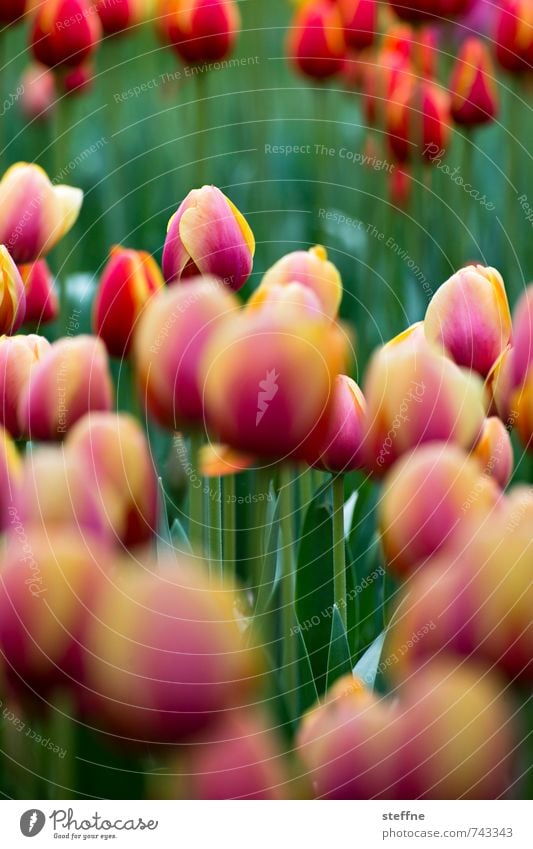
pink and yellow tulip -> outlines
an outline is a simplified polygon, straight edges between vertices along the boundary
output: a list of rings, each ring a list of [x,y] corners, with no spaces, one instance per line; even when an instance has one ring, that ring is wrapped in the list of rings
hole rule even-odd
[[[5,334],[12,334],[16,332],[23,322],[26,314],[26,294],[24,284],[18,269],[5,245],[0,245],[0,333]]]
[[[26,296],[26,303],[25,322],[32,322],[38,325],[49,323],[55,320],[59,314],[59,299],[54,287],[54,279],[46,261],[42,259],[30,264],[19,266],[19,271],[24,284]]]
[[[255,246],[254,236],[246,220],[232,202],[216,186],[205,186],[190,192],[169,221],[163,253],[162,265],[164,278],[169,283],[200,274],[213,275],[221,279],[228,288],[237,291],[244,285],[251,273]]]
[[[318,468],[339,473],[363,468],[365,463],[363,447],[366,419],[366,402],[361,390],[355,381],[345,375],[338,375],[335,380],[328,406],[309,439],[305,451],[309,464]]]
[[[0,426],[0,533],[2,533],[12,525],[14,516],[13,507],[16,495],[22,476],[22,461],[10,436],[4,429]]]
[[[502,420],[495,416],[491,416],[485,420],[481,434],[474,447],[472,454],[480,463],[483,473],[493,478],[503,490],[507,485],[512,475],[514,464],[513,449],[509,433]]]
[[[18,419],[18,409],[21,397],[25,391],[33,367],[44,355],[50,348],[49,342],[42,336],[32,334],[27,336],[21,335],[12,337],[4,336],[0,337],[0,393],[2,400],[0,407],[0,422],[9,432],[14,439],[20,438],[22,434]]]

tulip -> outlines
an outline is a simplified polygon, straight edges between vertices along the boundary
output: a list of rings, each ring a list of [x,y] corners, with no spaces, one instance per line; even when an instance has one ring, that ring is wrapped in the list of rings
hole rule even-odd
[[[134,350],[137,378],[147,408],[160,424],[173,430],[200,424],[203,420],[203,384],[200,369],[200,361],[209,340],[220,324],[228,320],[228,316],[239,307],[234,295],[215,278],[199,278],[181,286],[174,286],[161,291],[151,299],[142,315],[135,335]]]
[[[410,171],[405,168],[395,167],[389,177],[389,193],[390,203],[398,209],[405,210],[410,206],[413,187],[413,180]]]
[[[339,0],[338,4],[344,26],[344,34],[347,46],[358,51],[371,46],[376,36],[378,4],[375,0]]]
[[[335,376],[347,366],[347,342],[340,328],[328,320],[320,320],[309,314],[295,315],[293,308],[279,311],[261,310],[238,314],[222,324],[211,337],[202,355],[202,381],[207,422],[221,440],[239,451],[269,458],[282,458],[304,452],[304,445],[327,407]],[[312,375],[312,380],[302,381],[302,375]]]
[[[54,74],[50,69],[37,63],[31,63],[22,74],[20,86],[22,90],[20,101],[22,113],[28,121],[50,119],[56,100],[56,91]]]
[[[502,276],[495,269],[478,266],[469,266],[460,270],[441,286],[432,298],[427,310],[424,322],[425,333],[429,341],[441,344],[456,363],[474,370],[484,377],[488,374],[495,362],[512,338],[512,321]]]
[[[2,3],[0,7],[0,24],[5,25],[16,23],[22,19],[26,11],[27,0],[2,0]]]
[[[0,245],[0,333],[5,334],[13,334],[20,327],[24,320],[26,312],[26,295],[23,281],[18,270],[5,245]]]
[[[499,64],[505,69],[513,73],[525,73],[533,69],[533,9],[529,0],[503,0],[497,16],[495,37],[496,45],[496,54]]]
[[[59,316],[59,302],[57,294],[54,288],[54,279],[45,260],[39,260],[34,263],[19,266],[19,271],[24,284],[26,296],[26,303],[25,322],[34,322],[38,324],[45,324],[53,321]]]
[[[93,482],[93,488],[117,537],[125,546],[130,547],[149,541],[157,530],[159,511],[158,482],[144,431],[135,419],[129,415],[110,413],[92,413],[83,418],[70,430],[65,443],[65,451],[80,474]]]
[[[337,375],[327,409],[314,430],[304,450],[307,456],[309,464],[321,469],[339,473],[364,468],[363,440],[366,414],[366,403],[362,392],[357,383],[345,375]]]
[[[508,430],[498,417],[493,416],[486,419],[480,436],[473,449],[473,455],[479,462],[485,474],[493,478],[503,490],[507,485],[512,475],[514,462],[512,445]]]
[[[83,199],[83,190],[63,185],[53,185],[42,168],[33,164],[19,163],[10,167],[5,173],[0,182],[0,206],[3,212],[0,222],[0,243],[4,243],[16,263],[21,264],[33,262],[48,253],[72,227],[77,219]]]
[[[340,10],[337,5],[329,0],[308,0],[297,11],[289,30],[287,42],[287,53],[298,70],[305,75],[318,80],[322,80],[340,73],[343,69],[346,56],[346,44],[344,34],[344,25]]]
[[[44,0],[37,8],[34,15],[30,39],[32,52],[35,59],[48,67],[67,66],[77,66],[93,54],[101,38],[101,23],[94,6],[87,0]]]
[[[19,335],[12,337],[4,336],[0,337],[0,396],[2,400],[0,407],[0,423],[16,440],[22,436],[18,420],[18,408],[21,397],[25,390],[33,367],[44,355],[50,348],[49,342],[43,337],[32,334],[27,336]]]
[[[160,26],[161,32],[183,61],[195,64],[207,63],[220,61],[229,55],[234,46],[241,22],[238,6],[235,0],[162,0],[160,13],[163,17]]]
[[[194,740],[195,745],[188,747],[183,757],[178,755],[166,765],[167,775],[157,776],[154,784],[154,798],[212,800],[249,799],[276,800],[289,798],[290,777],[287,762],[283,758],[282,745],[272,721],[258,709],[244,709],[224,714],[214,726]]]
[[[420,329],[376,351],[370,363],[364,384],[364,394],[367,401],[367,428],[365,438],[365,451],[370,468],[377,474],[385,472],[398,458],[411,449],[428,442],[449,442],[469,450],[479,435],[485,417],[483,387],[480,378],[472,372],[460,368],[447,358],[440,356],[424,340],[420,340]]]
[[[33,365],[28,383],[20,399],[18,414],[19,424],[23,433],[33,440],[61,440],[74,423],[88,412],[109,411],[113,403],[113,387],[105,347],[98,338],[82,335],[74,337],[65,337],[55,342],[39,361]]]
[[[533,601],[533,585],[531,581],[531,548],[533,540],[530,525],[520,519],[513,521],[511,514],[504,510],[499,518],[495,516],[472,538],[466,533],[463,545],[443,552],[430,561],[409,581],[407,597],[401,599],[392,620],[386,651],[399,657],[393,672],[396,678],[403,678],[421,662],[438,653],[451,653],[495,664],[512,679],[533,680],[533,623],[531,617]],[[430,622],[434,626],[415,642],[410,638]],[[400,647],[408,644],[410,649],[400,653]]]
[[[231,290],[238,291],[250,276],[255,248],[255,241],[251,230],[245,219],[230,200],[216,186],[204,186],[190,192],[169,221],[163,253],[162,266],[164,278],[168,284],[187,277],[201,274],[218,276]]]
[[[399,460],[385,479],[384,486],[378,509],[378,520],[383,550],[388,571],[400,580],[410,576],[418,566],[438,551],[455,546],[460,533],[475,520],[478,524],[491,521],[493,512],[499,505],[499,488],[489,476],[482,474],[479,464],[454,445],[430,444],[416,449]]]
[[[82,636],[93,607],[111,569],[108,550],[95,540],[86,536],[82,537],[75,529],[38,529],[23,525],[15,514],[6,552],[4,556],[0,587],[0,648],[5,658],[9,682],[16,691],[44,698],[56,687],[80,680],[83,662]]]
[[[389,0],[389,4],[401,19],[415,22],[442,17],[447,18],[457,16],[467,10],[470,0]]]
[[[308,288],[316,297],[324,316],[334,319],[338,314],[343,292],[341,277],[335,265],[328,260],[326,251],[320,244],[306,251],[297,251],[289,253],[276,262],[265,274],[260,285],[248,300],[250,307],[262,302],[265,297],[267,290],[274,286],[286,286],[294,283],[298,283]]]
[[[0,533],[4,532],[13,522],[14,515],[13,506],[15,495],[19,487],[22,474],[22,462],[13,441],[4,429],[0,426]]]
[[[318,317],[323,316],[323,308],[316,294],[309,287],[297,282],[293,282],[282,285],[275,283],[268,286],[260,286],[254,291],[247,304],[247,310],[254,310],[267,308],[277,311],[281,308],[292,309],[296,312],[307,312]]]
[[[83,697],[88,720],[95,721],[107,732],[127,741],[166,743],[178,742],[207,728],[227,709],[246,705],[255,679],[259,674],[256,653],[242,647],[236,621],[233,614],[234,598],[230,591],[210,587],[197,564],[180,562],[178,570],[174,558],[159,565],[159,575],[153,563],[140,570],[123,570],[94,606],[94,617],[86,637],[88,666]]]
[[[142,20],[144,9],[142,0],[97,0],[96,5],[96,9],[105,35],[114,35],[130,30],[134,27]]]
[[[388,144],[393,155],[402,163],[411,160],[415,155],[431,161],[446,149],[450,132],[450,98],[447,92],[431,81],[423,80],[414,82],[411,78],[396,87],[390,101],[387,105],[386,128]]]
[[[397,87],[412,80],[413,70],[409,58],[399,51],[382,49],[374,61],[366,63],[363,73],[363,104],[368,125],[372,126],[384,122],[388,105]]]
[[[476,37],[471,37],[465,41],[461,47],[453,69],[449,87],[451,94],[451,113],[455,122],[460,125],[470,126],[481,125],[494,120],[497,116],[499,110],[498,95],[495,80],[495,74],[489,49],[481,39]]]
[[[514,486],[507,492],[503,505],[504,514],[502,516],[502,523],[507,533],[511,533],[521,526],[524,527],[533,527],[533,487],[530,485],[523,484]]]
[[[105,343],[110,354],[116,357],[123,358],[129,354],[135,329],[140,316],[152,294],[165,285],[156,261],[147,252],[114,247],[101,277],[93,308],[93,330]]]
[[[67,96],[76,96],[80,94],[84,91],[90,89],[94,78],[94,71],[92,65],[87,64],[74,67],[65,71],[58,80],[60,91]]]

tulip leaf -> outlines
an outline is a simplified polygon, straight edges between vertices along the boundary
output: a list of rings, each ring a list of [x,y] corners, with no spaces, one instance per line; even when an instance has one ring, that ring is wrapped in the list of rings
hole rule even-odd
[[[267,528],[265,546],[262,562],[261,574],[255,607],[255,615],[260,616],[267,612],[275,590],[279,549],[278,543],[279,539],[280,522],[279,497],[274,495],[274,490],[271,484],[272,498],[269,503],[266,524]]]
[[[176,553],[173,545],[172,536],[169,523],[166,502],[166,496],[161,476],[158,478],[159,490],[159,523],[157,533],[157,549],[158,561],[160,562],[171,554],[175,557]]]
[[[297,716],[299,717],[307,710],[318,701],[318,694],[309,657],[301,629],[296,616],[294,616],[294,638],[297,644],[298,670],[298,689],[296,703]]]
[[[342,676],[352,671],[352,665],[347,635],[345,627],[342,620],[338,606],[334,603],[331,619],[331,634],[328,653],[327,682],[327,689],[329,689],[336,680]]]
[[[191,555],[192,553],[192,549],[188,537],[182,524],[178,518],[175,518],[170,529],[170,535],[173,549],[180,553]]]
[[[370,688],[374,688],[380,665],[380,660],[387,631],[384,629],[372,643],[359,660],[353,670],[354,676],[362,680],[365,685]]]

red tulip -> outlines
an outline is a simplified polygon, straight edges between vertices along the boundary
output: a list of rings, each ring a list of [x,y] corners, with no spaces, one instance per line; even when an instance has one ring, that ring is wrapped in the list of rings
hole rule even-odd
[[[95,50],[101,36],[101,24],[95,9],[89,0],[44,0],[37,8],[34,16],[31,35],[31,49],[36,60],[49,67],[78,65],[88,58]]]
[[[289,30],[287,44],[287,53],[299,71],[305,75],[318,80],[325,79],[341,72],[346,58],[346,46],[343,21],[338,6],[331,0],[308,0],[297,12]]]
[[[34,322],[38,324],[45,324],[53,321],[59,316],[59,301],[57,293],[54,288],[54,279],[45,260],[39,260],[33,263],[19,266],[19,271],[25,287],[26,295],[26,305],[25,322]]]
[[[368,47],[372,44],[376,36],[378,5],[377,0],[338,0],[338,4],[344,25],[344,35],[348,47],[358,50]]]
[[[533,70],[533,7],[530,0],[503,0],[496,26],[496,54],[498,61],[502,67],[514,73],[522,73]]]
[[[26,11],[27,0],[2,0],[0,7],[0,24],[7,25],[18,22],[24,15]]]
[[[483,124],[492,121],[497,115],[499,106],[493,66],[489,49],[481,39],[472,36],[464,42],[459,52],[453,71],[450,83],[451,101],[451,113],[454,120],[457,124],[468,126]]]
[[[205,63],[221,61],[230,53],[234,46],[240,26],[240,14],[235,0],[162,0],[160,7],[161,24],[160,29],[164,38],[176,51],[183,61],[193,63]]]
[[[396,158],[401,162],[409,161],[415,156],[420,156],[430,161],[435,158],[446,149],[450,132],[450,97],[441,87],[427,80],[414,82],[406,81],[396,88],[387,109],[387,136],[390,149]]]
[[[389,0],[389,3],[400,18],[404,20],[416,22],[428,19],[435,19],[440,17],[447,18],[454,17],[467,10],[470,0]]]
[[[143,11],[143,4],[142,0],[97,0],[96,5],[96,9],[101,22],[104,34],[109,35],[114,35],[130,29],[140,22]]]

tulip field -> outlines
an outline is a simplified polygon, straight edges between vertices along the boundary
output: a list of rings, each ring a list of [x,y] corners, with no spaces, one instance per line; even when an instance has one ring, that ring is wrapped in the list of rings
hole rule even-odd
[[[37,0],[0,0],[0,796],[7,800],[528,800],[533,792],[533,5],[531,0]]]

